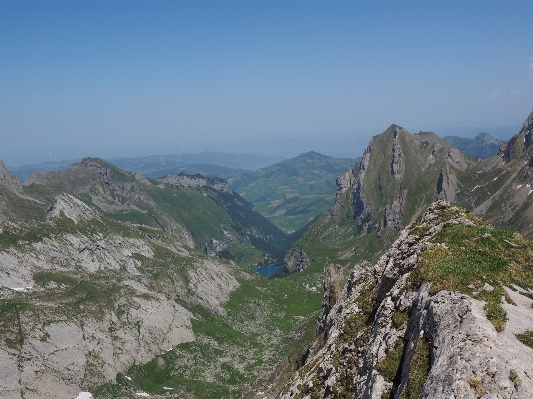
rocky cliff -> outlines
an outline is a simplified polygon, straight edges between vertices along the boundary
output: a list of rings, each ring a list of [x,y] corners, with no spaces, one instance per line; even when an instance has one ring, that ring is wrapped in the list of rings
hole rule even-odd
[[[229,298],[230,293],[239,287],[234,266],[194,254],[172,236],[152,233],[145,235],[110,220],[72,195],[65,193],[57,197],[44,226],[30,232],[13,224],[5,226],[0,247],[0,391],[0,397],[49,398],[55,397],[74,398],[81,390],[114,380],[117,374],[127,372],[131,365],[144,363],[179,344],[196,340],[190,323],[194,315],[174,300],[179,297],[191,304],[196,304],[216,314],[225,314],[223,305]],[[154,266],[162,261],[157,254],[165,253],[165,268]]]
[[[216,190],[220,191],[224,191],[228,190],[228,182],[221,178],[214,176],[203,176],[199,174],[195,175],[190,175],[183,173],[178,174],[171,174],[158,179],[156,180],[164,185],[172,185],[188,187],[210,187]]]
[[[495,225],[518,231],[525,235],[531,236],[533,232],[533,173],[533,111],[526,119],[520,132],[500,147],[500,153],[496,156],[476,163],[468,167],[463,174],[461,190],[457,192],[455,202],[470,209]]]
[[[271,372],[280,350],[288,351],[282,331],[271,326],[279,317],[279,308],[258,301],[255,277],[233,262],[215,257],[223,249],[237,262],[263,258],[284,240],[285,234],[254,211],[252,206],[235,193],[215,190],[210,187],[190,187],[167,184],[160,187],[150,179],[123,171],[101,159],[87,158],[61,171],[38,173],[22,185],[0,165],[0,398],[75,398],[81,390],[91,390],[96,397],[135,397],[142,389],[154,393],[165,393],[163,386],[172,386],[174,397],[194,398],[198,379],[213,382],[206,390],[225,393],[228,369],[239,376],[239,390],[248,390],[248,381]],[[275,329],[267,344],[257,350],[262,361],[253,371],[240,370],[242,342],[249,344],[247,351],[254,351],[257,346],[247,342]],[[200,357],[197,353],[225,353],[221,358],[191,362],[185,370],[179,369],[178,350],[181,356]],[[146,386],[146,371],[136,371],[153,360],[169,367]],[[250,302],[262,308],[252,324],[244,322],[240,307],[248,314]],[[245,294],[241,292],[228,313],[227,306],[233,292],[241,289],[243,281],[249,285]],[[179,380],[161,381],[161,375],[170,376],[180,374]],[[237,343],[224,341],[228,330]],[[227,329],[222,333],[211,326],[213,322]]]
[[[334,284],[325,284],[324,304],[317,328],[318,335],[308,352],[304,363],[279,396],[283,398],[493,398],[501,397],[526,398],[533,397],[533,312],[532,307],[533,285],[531,242],[517,234],[493,229],[462,209],[441,201],[432,204],[421,217],[402,232],[389,251],[384,254],[374,266],[365,261],[354,268],[336,303],[332,307],[330,299],[336,297]]]
[[[368,145],[359,164],[353,169],[340,176],[337,180],[337,201],[330,213],[330,219],[335,219],[334,214],[345,207],[341,204],[347,200],[351,202],[353,217],[359,232],[372,233],[393,237],[424,210],[435,198],[444,198],[452,202],[460,189],[457,174],[463,171],[473,162],[463,153],[449,143],[430,133],[410,134],[406,129],[393,125],[382,134],[373,138]]]
[[[310,265],[311,261],[307,254],[303,250],[299,249],[293,249],[288,251],[284,259],[284,263],[286,272],[289,273],[296,272],[300,272],[306,269]]]

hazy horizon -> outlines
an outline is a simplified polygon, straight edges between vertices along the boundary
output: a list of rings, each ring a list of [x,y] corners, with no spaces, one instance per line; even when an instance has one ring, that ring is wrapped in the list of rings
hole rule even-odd
[[[335,157],[359,157],[371,136],[382,133],[390,124],[398,124],[415,133],[421,130],[438,132],[451,128],[486,129],[498,139],[509,139],[493,134],[504,126],[520,126],[533,108],[533,35],[530,25],[533,2],[512,1],[400,2],[265,2],[213,2],[1,1],[0,6],[0,157],[9,167],[90,156],[105,158],[211,151],[290,157],[311,150]]]

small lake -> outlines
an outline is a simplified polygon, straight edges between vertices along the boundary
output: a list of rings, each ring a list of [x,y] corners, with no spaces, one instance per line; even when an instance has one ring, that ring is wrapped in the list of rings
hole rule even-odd
[[[259,273],[261,275],[265,277],[268,277],[275,273],[277,270],[284,266],[283,264],[278,264],[274,265],[269,265],[261,267],[257,267],[257,265],[252,265],[251,268],[255,271]]]

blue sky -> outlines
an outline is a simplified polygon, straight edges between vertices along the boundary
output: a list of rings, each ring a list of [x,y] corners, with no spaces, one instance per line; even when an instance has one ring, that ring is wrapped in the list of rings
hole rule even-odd
[[[90,156],[109,157],[204,151],[251,152],[290,156],[309,149],[335,156],[360,156],[370,136],[379,133],[395,122],[413,132],[463,126],[482,127],[519,126],[533,109],[533,1],[374,1],[195,1],[0,1],[0,159],[12,166],[45,161]],[[290,138],[290,146],[284,145],[283,138]]]

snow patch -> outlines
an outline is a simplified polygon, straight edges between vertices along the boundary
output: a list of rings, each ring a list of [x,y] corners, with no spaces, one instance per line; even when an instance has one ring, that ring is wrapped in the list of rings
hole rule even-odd
[[[89,392],[80,392],[78,396],[74,399],[92,399],[93,397],[91,393]]]

